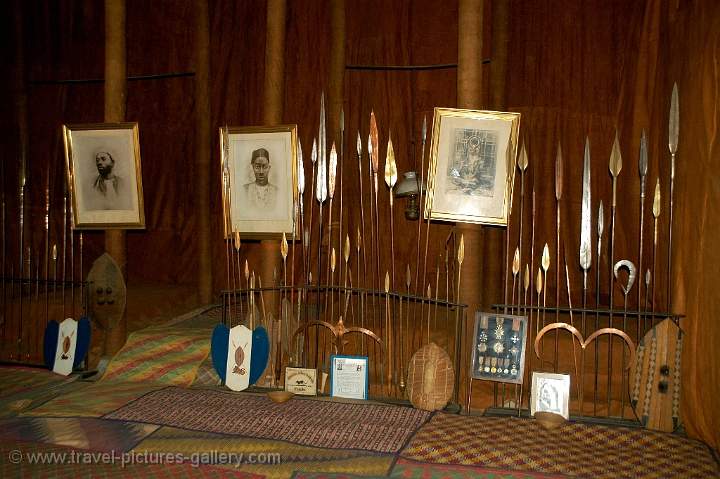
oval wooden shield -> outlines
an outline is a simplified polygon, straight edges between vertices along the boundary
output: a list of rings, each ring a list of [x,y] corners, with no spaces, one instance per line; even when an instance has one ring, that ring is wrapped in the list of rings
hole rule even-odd
[[[445,351],[434,343],[430,343],[417,351],[411,359],[408,369],[407,385],[408,397],[415,408],[432,411],[443,409],[448,403],[453,393],[455,375],[451,360]]]
[[[672,432],[679,426],[681,356],[682,352],[682,332],[674,321],[666,319],[647,332],[639,344],[630,371],[631,403],[640,422],[649,429]]]
[[[108,253],[105,253],[94,262],[87,278],[89,285],[89,300],[90,316],[104,329],[111,329],[116,326],[122,317],[125,310],[127,296],[125,283],[120,269],[116,262]]]

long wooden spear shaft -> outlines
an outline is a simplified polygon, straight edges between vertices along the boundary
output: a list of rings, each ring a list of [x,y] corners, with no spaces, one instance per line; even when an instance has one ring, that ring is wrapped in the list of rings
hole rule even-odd
[[[543,272],[543,282],[545,286],[543,293],[543,312],[542,316],[543,322],[543,328],[546,323],[546,299],[548,287],[547,286],[547,272],[549,268],[550,264],[550,259],[549,248],[547,243],[545,243],[541,260],[541,265]],[[543,345],[541,342],[541,356],[543,351]],[[556,342],[557,344],[557,337]]]
[[[3,328],[2,339],[4,344],[6,337],[7,315],[6,303],[7,305],[6,288],[7,279],[6,268],[6,211],[5,188],[5,161],[0,162],[0,190],[1,188],[0,213],[1,234],[2,248],[1,257],[3,285],[2,297],[3,307],[1,320]]]
[[[556,158],[555,185],[556,205],[556,291],[555,314],[555,322],[559,322],[559,311],[560,285],[560,227],[561,221],[560,210],[563,191],[563,167],[562,152],[560,143],[558,142]],[[559,330],[555,330],[555,364],[557,368],[559,336]],[[547,288],[547,280],[546,282],[546,290]]]
[[[296,226],[298,233],[301,237],[302,249],[302,280],[299,284],[305,284],[306,280],[306,255],[307,251],[305,243],[304,216],[304,199],[305,179],[303,157],[302,147],[299,137],[296,145],[298,154],[297,161],[297,165],[298,213],[298,222]],[[296,287],[296,292],[297,299],[296,316],[299,327],[301,321],[301,302],[305,288]],[[291,345],[295,354],[295,362],[299,361],[299,336],[295,345]],[[293,273],[293,285],[297,284]]]
[[[65,292],[66,272],[66,261],[67,239],[67,208],[68,198],[67,181],[63,181],[63,213],[62,226],[63,230],[62,247],[62,271],[61,275],[62,295],[62,313],[61,320],[65,320],[65,304],[66,296]]]
[[[673,208],[674,188],[675,166],[675,160],[678,146],[679,132],[679,116],[678,93],[677,83],[675,83],[672,91],[670,112],[669,117],[669,139],[668,144],[671,155],[670,182],[669,216],[668,256],[667,292],[667,312],[672,314],[672,289],[671,285],[672,273],[672,258],[673,236]]]
[[[601,286],[600,282],[601,276],[600,265],[602,246],[602,239],[604,228],[604,213],[602,199],[599,203],[597,230],[598,234],[597,253],[596,280],[596,309],[600,309],[600,294]],[[595,358],[594,365],[595,369],[594,380],[594,390],[593,415],[597,415],[598,384],[599,374],[598,376],[599,360],[599,349],[596,345],[595,350]],[[595,319],[595,330],[599,330],[599,312],[596,312]]]
[[[281,244],[280,246],[283,263],[283,286],[280,304],[278,327],[279,326],[277,345],[275,372],[275,380],[279,382],[282,371],[282,351],[284,340],[282,331],[287,329],[287,324],[289,320],[289,312],[285,306],[287,294],[287,267],[288,245],[285,233],[283,233]]]
[[[517,246],[513,257],[512,268],[513,282],[511,300],[511,305],[515,304],[515,292],[517,280],[517,276],[520,270],[519,250],[519,246]],[[511,309],[511,314],[515,314],[514,311],[514,306]],[[518,295],[518,301],[519,299],[519,293]]]
[[[582,185],[581,220],[581,228],[579,258],[579,262],[583,272],[583,293],[582,334],[586,334],[586,315],[585,310],[587,306],[587,273],[591,266],[592,253],[591,240],[591,222],[592,218],[591,205],[591,170],[589,140],[586,136]]]
[[[323,203],[327,200],[326,157],[323,144],[325,141],[324,120],[325,122],[324,103],[324,99],[321,105],[321,116],[320,141],[317,177],[316,199],[319,203],[318,244],[318,267],[317,290],[317,297],[316,320],[320,320],[321,299],[320,301],[321,270],[322,227],[323,219]],[[315,348],[316,368],[318,363],[319,341],[319,333],[316,335]]]
[[[391,134],[389,134],[384,175],[385,182],[389,189],[390,224],[391,240],[391,269],[392,273],[391,280],[391,288],[395,290],[395,261],[394,238],[394,211],[393,207],[394,201],[394,187],[397,182],[397,168],[395,160],[395,156],[391,138]]]
[[[610,246],[610,256],[609,260],[610,270],[610,285],[609,289],[610,293],[609,303],[610,311],[610,327],[612,327],[612,314],[614,294],[614,277],[613,273],[614,255],[615,225],[616,201],[617,178],[622,168],[622,158],[620,150],[618,137],[616,132],[609,164],[609,169],[612,176],[612,194],[611,217]]]
[[[654,229],[653,238],[653,274],[657,279],[656,265],[656,257],[658,233],[658,219],[661,209],[661,203],[660,180],[658,176],[656,184],[652,209]],[[653,313],[655,310],[655,292],[657,283],[656,279],[653,283],[651,301],[651,309]]]
[[[328,195],[329,199],[328,226],[328,253],[327,276],[329,279],[330,275],[330,255],[333,248],[332,225],[332,209],[335,190],[337,170],[337,153],[334,141],[332,145],[329,157],[328,174]],[[325,296],[326,302],[326,311],[328,299],[332,303],[333,293],[331,289]]]
[[[376,119],[373,111],[371,111],[370,124],[370,139],[372,147],[371,157],[372,162],[374,201],[376,228],[376,256],[376,266],[378,274],[378,286],[380,283],[380,241],[379,220],[378,199],[378,180],[379,158],[379,136]]]
[[[423,203],[423,193],[425,188],[424,173],[424,164],[427,128],[426,116],[424,114],[421,135],[421,155],[420,166],[421,172],[420,181],[417,186],[418,188],[418,196],[419,208],[423,211],[425,210],[425,206]],[[417,253],[415,279],[415,291],[417,295],[420,258],[421,238],[421,226],[423,222],[423,215],[420,215],[418,220],[417,237]]]
[[[340,202],[339,207],[338,245],[339,249],[342,245],[343,239],[343,216],[344,212],[343,205],[343,179],[344,171],[343,167],[344,153],[344,132],[345,128],[344,121],[344,108],[341,108],[339,125],[340,129],[340,142],[338,146],[339,163],[337,176],[339,177],[339,198]],[[339,264],[338,278],[342,277],[342,261]],[[340,300],[340,295],[338,299]]]
[[[53,273],[53,285],[52,298],[52,302],[55,308],[56,298],[57,272],[57,244],[53,244],[52,249]]]
[[[640,143],[639,165],[640,183],[640,210],[639,239],[638,272],[642,273],[643,261],[643,244],[644,222],[644,205],[646,189],[646,181],[648,165],[647,148],[647,139],[644,129],[642,132]],[[637,311],[641,311],[641,300],[642,282],[638,282],[638,290]]]
[[[613,269],[614,277],[618,280],[619,269],[623,267],[628,268],[628,276],[627,285],[620,285],[624,295],[623,324],[623,331],[626,331],[627,323],[627,298],[636,278],[636,269],[633,263],[628,260],[621,260],[616,263]],[[625,355],[623,351],[622,357],[621,376],[621,391],[626,391],[625,378]],[[625,394],[621,394],[621,417],[624,417]]]
[[[23,324],[23,293],[24,249],[24,198],[26,182],[25,167],[24,157],[20,165],[19,192],[18,190],[19,200],[19,259],[20,283],[20,305],[19,321],[18,354],[18,359],[21,359],[22,352]]]
[[[387,381],[388,387],[386,392],[387,392],[389,396],[392,383],[392,368],[393,360],[392,341],[390,323],[389,293],[390,282],[389,273],[386,271],[384,286],[385,297],[386,301],[385,308],[385,332],[387,360],[388,367],[387,372]]]
[[[359,263],[359,254],[362,243],[361,238],[366,240],[365,226],[364,203],[363,187],[362,154],[362,143],[359,130],[357,134],[356,151],[357,151],[358,169],[359,191],[361,221],[362,237],[360,234],[360,230],[358,230],[357,240],[358,256],[358,261]],[[362,283],[360,281],[360,268],[358,263],[358,287],[361,285],[366,288],[367,264],[366,248],[362,246],[363,272]]]
[[[521,176],[521,191],[519,225],[518,246],[518,264],[522,265],[523,238],[524,207],[524,182],[525,172],[529,164],[527,152],[523,141],[517,164],[520,170]],[[518,285],[518,304],[520,300],[520,285]]]
[[[49,321],[49,297],[48,293],[49,271],[50,248],[49,237],[50,198],[50,173],[49,171],[46,179],[45,200],[45,245],[44,249],[45,263],[44,273],[45,281],[44,287],[45,303],[45,325],[47,325]]]
[[[455,365],[457,373],[455,376],[454,393],[455,402],[459,403],[460,366],[462,344],[461,331],[461,324],[462,316],[460,304],[461,270],[465,254],[464,239],[464,235],[461,234],[460,241],[457,252],[457,261],[458,265],[457,280],[456,310],[455,333]]]
[[[234,290],[234,294],[233,294],[235,305],[236,311],[236,315],[239,316],[239,320],[242,321],[242,306],[238,304],[236,291],[242,288],[241,281],[241,277],[242,273],[240,267],[240,257],[241,239],[239,231],[235,231],[234,234],[235,262],[234,268],[237,275],[233,274],[233,282],[235,282],[235,276],[237,279],[237,286]],[[239,310],[240,314],[237,314]]]
[[[315,171],[318,156],[317,141],[314,137],[311,153],[311,185],[310,206],[309,219],[308,223],[309,227],[308,229],[309,233],[307,243],[308,252],[312,242],[313,216],[314,204],[316,196],[316,183],[317,179]],[[306,282],[310,285],[311,263],[311,254],[307,254],[307,271]]]

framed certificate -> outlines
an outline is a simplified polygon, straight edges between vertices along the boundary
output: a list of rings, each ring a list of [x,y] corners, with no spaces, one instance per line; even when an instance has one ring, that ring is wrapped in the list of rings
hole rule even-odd
[[[330,383],[331,396],[356,399],[367,399],[368,393],[368,357],[364,356],[353,356],[331,355],[330,377],[331,385]]]
[[[314,396],[317,395],[317,369],[311,369],[287,367],[285,375],[285,390],[294,394]]]

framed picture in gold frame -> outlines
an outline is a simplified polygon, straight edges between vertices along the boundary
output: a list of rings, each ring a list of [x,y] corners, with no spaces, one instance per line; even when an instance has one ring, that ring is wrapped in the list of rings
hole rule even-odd
[[[74,229],[144,229],[145,223],[140,152],[138,125],[135,121],[128,123],[109,123],[62,125],[62,131],[65,153],[67,178],[71,197],[72,219]]]
[[[297,125],[281,125],[270,127],[220,127],[221,169],[225,237],[232,233],[239,232],[242,238],[270,238],[292,233],[294,217],[293,202],[297,194]]]
[[[456,222],[495,225],[507,225],[512,199],[520,115],[516,113],[444,108],[435,107],[434,112],[425,218]]]

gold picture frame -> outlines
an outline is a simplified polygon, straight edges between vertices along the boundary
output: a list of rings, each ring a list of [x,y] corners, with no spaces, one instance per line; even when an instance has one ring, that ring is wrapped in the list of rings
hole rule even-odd
[[[455,222],[494,225],[507,225],[512,199],[520,118],[520,113],[444,108],[435,107],[434,111],[428,180],[428,191],[425,208],[425,218]]]
[[[127,122],[125,123],[106,123],[63,125],[62,132],[65,154],[67,179],[71,200],[70,204],[73,229],[145,229],[145,221],[138,122]]]
[[[294,202],[297,196],[297,125],[278,125],[280,126],[240,127],[223,127],[219,128],[220,140],[220,151],[221,185],[224,219],[224,237],[228,238],[232,233],[239,232],[242,238],[256,239],[275,238],[280,236],[284,233],[291,234],[294,226]]]

